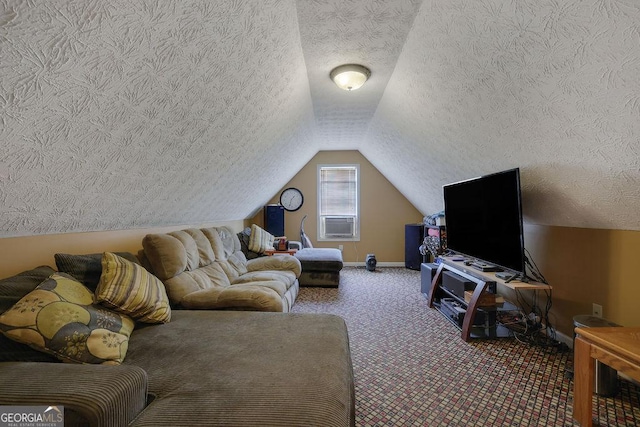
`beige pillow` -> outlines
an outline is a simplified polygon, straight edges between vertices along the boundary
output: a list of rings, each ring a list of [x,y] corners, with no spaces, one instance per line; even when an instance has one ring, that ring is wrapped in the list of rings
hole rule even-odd
[[[96,301],[121,313],[126,314],[139,321],[147,323],[165,323],[171,320],[171,311],[165,288],[162,282],[141,266],[126,260],[112,253],[104,252],[102,260],[102,274],[96,292]]]
[[[248,249],[251,251],[258,253],[263,253],[265,250],[274,248],[274,244],[275,238],[274,236],[258,226],[254,224],[251,227],[251,232]]]
[[[0,316],[0,330],[6,337],[52,355],[63,361],[82,363],[109,364],[121,364],[126,354],[130,335],[134,328],[134,321],[127,316],[93,304],[93,293],[82,284],[64,273],[54,273],[34,290],[23,297],[10,309]]]

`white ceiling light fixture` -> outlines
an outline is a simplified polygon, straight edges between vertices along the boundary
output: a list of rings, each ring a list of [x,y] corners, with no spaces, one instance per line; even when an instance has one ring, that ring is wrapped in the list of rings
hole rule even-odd
[[[346,64],[334,68],[330,73],[330,77],[339,88],[350,91],[360,88],[367,80],[371,76],[371,71],[367,68],[361,65],[355,64]]]

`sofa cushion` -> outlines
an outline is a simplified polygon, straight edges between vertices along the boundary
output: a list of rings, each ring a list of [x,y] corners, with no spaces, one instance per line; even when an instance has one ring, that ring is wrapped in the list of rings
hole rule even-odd
[[[288,289],[296,283],[296,275],[290,271],[272,271],[266,270],[264,271],[252,271],[238,277],[232,281],[232,285],[243,284],[259,284],[263,281],[271,282],[273,281],[281,283],[284,286],[285,290]]]
[[[124,358],[128,347],[129,337],[134,327],[134,323],[129,317],[95,305],[92,292],[72,277],[63,273],[53,273],[50,277],[21,299],[9,310],[0,316],[0,331],[7,337],[53,355],[61,360],[80,363],[120,364]]]
[[[222,247],[224,252],[225,258],[228,258],[232,256],[242,252],[241,244],[239,240],[232,230],[227,227],[217,227],[208,230],[215,230],[219,237],[222,243]],[[207,233],[207,229],[204,229],[203,232]]]
[[[254,252],[261,253],[268,249],[273,249],[274,245],[275,237],[271,234],[254,224],[251,227],[251,234],[249,244],[249,249]]]
[[[97,301],[117,311],[130,316],[139,321],[147,323],[165,323],[170,321],[171,313],[169,302],[163,283],[141,266],[126,260],[112,253],[105,252],[102,259],[103,271],[96,293]]]
[[[198,424],[240,426],[254,425],[323,426],[353,426],[355,417],[354,384],[347,329],[344,320],[336,316],[321,314],[295,314],[197,310],[179,310],[170,324],[138,328],[134,331],[126,364],[133,364],[146,370],[149,376],[149,392],[157,395],[157,399],[141,413],[131,426],[145,426]]]
[[[69,274],[93,291],[95,290],[99,282],[102,271],[102,253],[96,253],[79,255],[75,255],[63,253],[56,253],[54,257],[58,271]],[[114,252],[118,255],[132,262],[139,263],[134,254],[126,252]]]
[[[254,259],[247,262],[247,268],[248,272],[269,270],[270,271],[289,271],[294,273],[296,277],[300,275],[302,270],[301,262],[295,256],[284,254],[282,255],[276,255]]]
[[[182,300],[182,307],[189,309],[220,309],[249,310],[271,312],[283,312],[283,296],[286,292],[286,290],[281,282],[262,282],[258,283],[251,283],[236,285],[224,288],[211,288],[194,292],[185,296]]]
[[[0,333],[0,362],[58,362],[59,360],[54,356],[35,349],[26,344],[21,343],[8,338],[4,335]]]
[[[185,271],[188,265],[188,260],[186,248],[179,239],[168,234],[148,234],[143,238],[142,245],[147,259],[152,267],[153,274],[161,280],[169,279]]]
[[[301,263],[303,271],[340,271],[343,267],[343,262],[342,253],[339,249],[331,248],[306,248],[296,252],[294,255]]]
[[[222,288],[230,286],[230,280],[217,262],[193,271],[185,272],[179,275],[166,280],[165,285],[171,303],[177,306],[183,305],[183,298],[187,295],[197,291],[212,288]]]
[[[48,277],[56,271],[48,266],[40,266],[31,270],[25,271],[13,276],[0,280],[0,314],[12,307],[16,303],[27,294],[32,291]]]
[[[241,245],[237,236],[227,227],[220,227],[216,228],[210,228],[202,230],[209,240],[216,255],[216,261],[220,263],[231,280],[239,275],[244,275],[247,271],[247,259],[241,249]]]
[[[187,263],[184,270],[190,271],[194,270],[200,267],[200,255],[197,244],[193,237],[188,233],[184,230],[180,231],[175,231],[168,234],[174,237],[180,241],[184,247],[186,252]]]
[[[209,240],[205,235],[202,230],[194,228],[183,230],[187,233],[194,239],[198,251],[199,261],[199,267],[202,267],[208,265],[217,259],[218,255],[214,253],[214,250]]]

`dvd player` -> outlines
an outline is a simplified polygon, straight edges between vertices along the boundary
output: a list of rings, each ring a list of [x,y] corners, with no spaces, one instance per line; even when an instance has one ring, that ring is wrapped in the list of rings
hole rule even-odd
[[[440,302],[440,310],[445,316],[451,320],[461,328],[463,327],[464,319],[466,314],[467,308],[453,298],[442,298]],[[476,312],[476,315],[473,321],[473,326],[481,326],[485,325],[486,319],[485,313],[481,312]]]

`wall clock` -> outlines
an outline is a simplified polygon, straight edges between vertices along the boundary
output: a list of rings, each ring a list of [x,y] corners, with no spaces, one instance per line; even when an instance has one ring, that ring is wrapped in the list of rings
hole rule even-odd
[[[282,191],[280,198],[280,204],[288,211],[296,211],[302,207],[304,199],[302,192],[298,188],[291,187]]]

